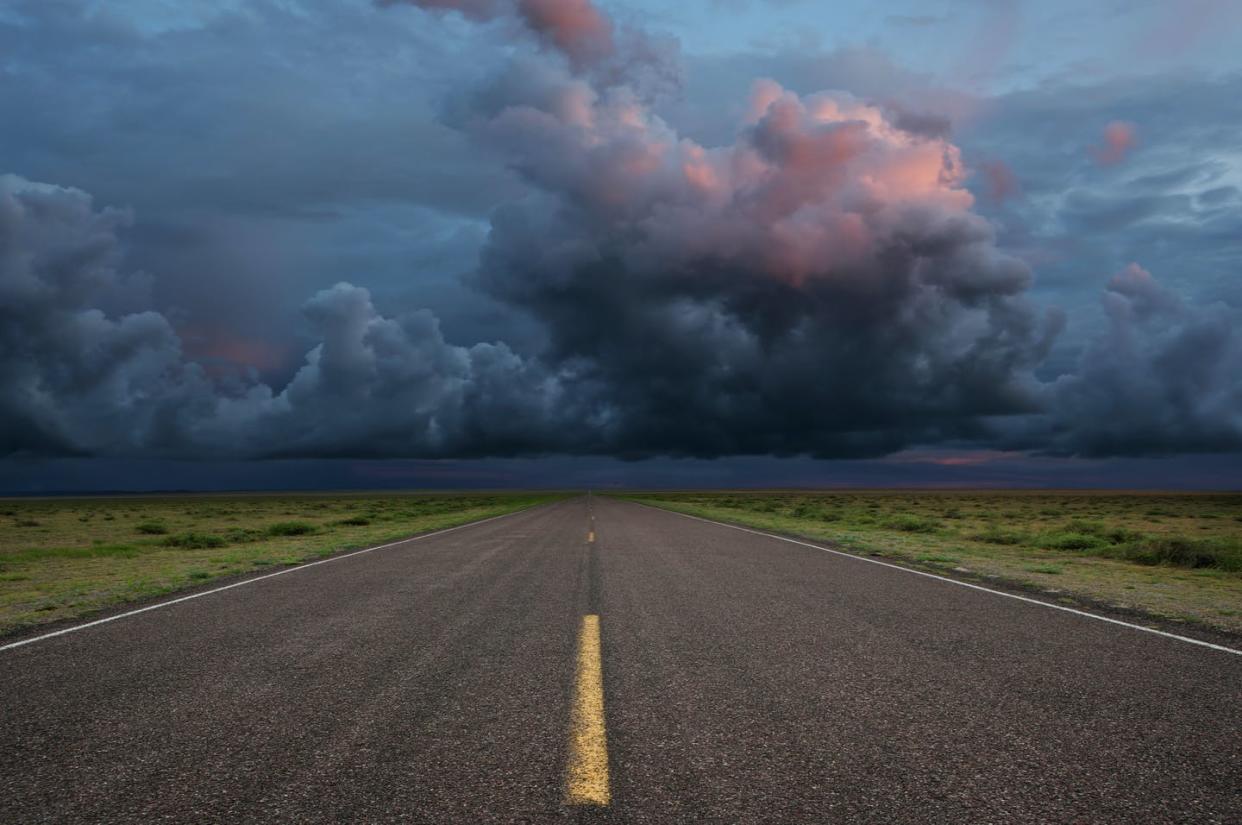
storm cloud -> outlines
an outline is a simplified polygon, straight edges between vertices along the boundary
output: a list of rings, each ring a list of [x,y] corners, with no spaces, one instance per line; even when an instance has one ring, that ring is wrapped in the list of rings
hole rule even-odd
[[[1091,456],[1122,455],[1156,455],[1180,452],[1242,450],[1242,313],[1220,301],[1206,306],[1189,306],[1138,264],[1131,264],[1112,278],[1102,299],[1108,321],[1106,329],[1089,344],[1075,373],[1058,379],[1051,389],[1050,408],[1055,411],[1056,431],[1048,443],[1051,451]]]
[[[584,454],[626,457],[754,455],[877,456],[918,445],[1002,446],[1055,454],[1120,455],[1242,448],[1242,351],[1231,306],[1190,304],[1135,265],[1109,281],[1102,299],[1108,326],[1082,346],[1067,369],[1049,368],[1067,317],[1032,298],[1033,270],[1005,246],[969,191],[972,172],[950,135],[951,117],[835,90],[798,93],[765,78],[734,90],[736,116],[730,139],[692,138],[661,116],[679,76],[676,43],[615,22],[587,0],[385,0],[374,13],[421,15],[426,28],[448,14],[499,32],[513,47],[494,69],[450,95],[440,108],[442,121],[518,182],[489,216],[487,237],[468,283],[485,299],[525,318],[536,333],[522,345],[451,343],[427,309],[384,314],[370,290],[344,282],[313,293],[300,310],[306,353],[280,382],[240,363],[215,364],[197,354],[185,328],[151,296],[162,273],[132,272],[124,260],[124,237],[144,216],[95,204],[85,191],[6,176],[0,182],[0,449],[6,454],[198,457],[419,457]],[[1041,191],[997,158],[979,167],[998,203]],[[1092,149],[1100,164],[1121,161],[1134,144],[1134,127],[1127,127]],[[1065,219],[1107,220],[1100,197],[1083,192],[1064,203]],[[1162,207],[1131,197],[1117,220]],[[1203,210],[1234,198],[1223,188]]]
[[[563,408],[554,381],[498,343],[462,347],[446,344],[436,319],[425,311],[389,319],[376,312],[367,290],[343,283],[314,295],[302,309],[318,341],[288,384],[277,392],[246,370],[211,371],[184,356],[181,339],[167,317],[148,308],[109,316],[98,305],[137,290],[118,268],[118,230],[130,220],[127,212],[95,208],[87,193],[6,176],[0,177],[0,424],[5,453],[186,456],[371,455],[467,455],[537,450],[557,433],[555,413]]]
[[[628,95],[600,95],[573,77],[550,86],[547,78],[506,98],[505,105],[480,112],[473,128],[486,140],[513,153],[514,165],[543,195],[498,211],[479,277],[483,289],[538,318],[549,336],[548,360],[577,364],[608,392],[620,450],[705,454],[776,451],[831,455],[886,452],[912,440],[964,435],[978,429],[981,417],[1029,411],[1034,401],[1030,375],[1057,326],[1022,299],[1031,276],[1027,266],[996,249],[989,225],[971,212],[959,156],[950,143],[897,129],[879,109],[837,94],[801,98],[768,81],[756,84],[748,117],[731,146],[708,148],[682,138]]]

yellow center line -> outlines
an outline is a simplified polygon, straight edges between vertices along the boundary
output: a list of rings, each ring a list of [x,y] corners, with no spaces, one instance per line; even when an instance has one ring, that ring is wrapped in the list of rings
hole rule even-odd
[[[599,615],[585,615],[583,619],[580,632],[572,722],[570,734],[570,751],[566,782],[565,803],[572,805],[594,805],[605,806],[610,803],[609,773],[604,711],[604,704]]]

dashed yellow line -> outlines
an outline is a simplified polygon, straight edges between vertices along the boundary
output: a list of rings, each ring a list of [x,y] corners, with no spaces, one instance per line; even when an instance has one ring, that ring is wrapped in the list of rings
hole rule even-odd
[[[599,615],[585,615],[580,630],[576,677],[565,800],[566,804],[607,806],[610,802],[609,771],[605,723]]]

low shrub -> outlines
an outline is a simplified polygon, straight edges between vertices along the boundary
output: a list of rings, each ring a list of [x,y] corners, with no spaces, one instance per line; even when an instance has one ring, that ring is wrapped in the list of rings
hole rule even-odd
[[[166,538],[162,543],[166,546],[187,549],[197,549],[214,548],[224,546],[226,542],[223,538],[215,535],[188,532]]]
[[[1137,543],[1111,548],[1105,555],[1147,565],[1168,565],[1195,569],[1212,568],[1229,572],[1242,572],[1242,541],[1223,539],[1193,539],[1174,536],[1147,539]]]
[[[316,531],[315,526],[304,522],[288,521],[290,522],[279,522],[271,525],[266,529],[266,533],[271,536],[297,536],[310,534]]]
[[[892,529],[899,530],[904,532],[925,533],[935,532],[941,526],[938,521],[907,514],[903,514],[884,522],[883,526]]]
[[[1115,544],[1138,541],[1146,537],[1140,532],[1121,527],[1107,525],[1101,522],[1075,519],[1070,521],[1066,526],[1064,532],[1074,534],[1080,534],[1097,537]],[[1066,548],[1070,549],[1082,549],[1080,548]]]
[[[1094,534],[1075,532],[1057,532],[1043,535],[1039,541],[1040,546],[1058,550],[1093,550],[1106,546],[1111,543],[1106,539]]]
[[[815,503],[803,501],[793,506],[791,513],[794,517],[801,518],[813,518],[817,517],[821,509],[819,505]]]

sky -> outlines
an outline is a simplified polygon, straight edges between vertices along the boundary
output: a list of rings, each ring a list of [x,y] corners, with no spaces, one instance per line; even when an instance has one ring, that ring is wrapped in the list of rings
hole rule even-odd
[[[9,0],[0,14],[0,492],[263,488],[685,486],[994,486],[1242,488],[1242,4],[1221,0],[1063,2],[727,0],[380,0]]]

